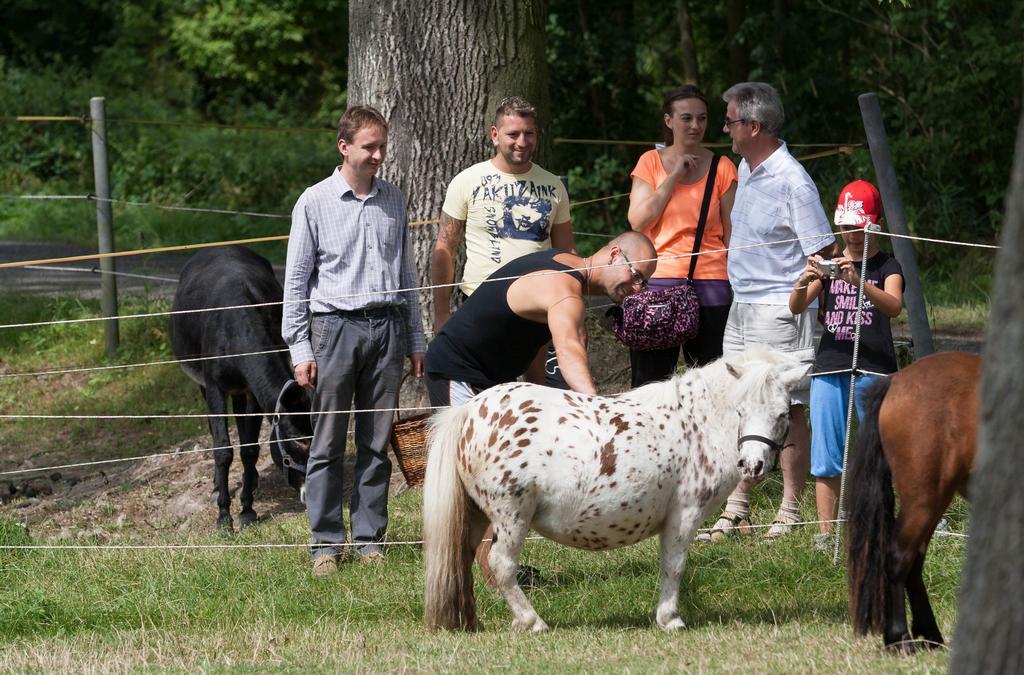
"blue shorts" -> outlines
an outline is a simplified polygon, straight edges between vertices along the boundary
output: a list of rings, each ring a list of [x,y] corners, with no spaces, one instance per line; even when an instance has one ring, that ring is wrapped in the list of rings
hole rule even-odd
[[[846,426],[846,418],[849,402],[849,391],[850,377],[849,373],[815,376],[811,378],[810,393],[811,453],[811,475],[823,478],[839,476],[843,470],[843,448]],[[863,401],[866,389],[874,382],[878,380],[878,376],[862,375],[857,377],[855,387],[855,406],[858,419],[864,419]]]

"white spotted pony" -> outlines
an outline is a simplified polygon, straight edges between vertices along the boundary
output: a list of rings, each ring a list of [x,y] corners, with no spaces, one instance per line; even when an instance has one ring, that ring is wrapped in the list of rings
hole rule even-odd
[[[772,468],[787,434],[790,393],[806,377],[807,367],[776,351],[758,350],[721,359],[705,367],[613,397],[593,396],[523,383],[500,385],[434,417],[424,489],[425,619],[429,628],[478,629],[471,567],[475,549],[490,521],[496,535],[489,559],[498,589],[513,612],[513,629],[538,632],[548,629],[516,582],[519,553],[530,528],[549,539],[580,549],[604,550],[632,544],[657,534],[661,536],[660,593],[655,618],[658,626],[669,631],[685,627],[678,611],[679,586],[690,542],[699,524],[721,504],[742,478],[759,478]]]

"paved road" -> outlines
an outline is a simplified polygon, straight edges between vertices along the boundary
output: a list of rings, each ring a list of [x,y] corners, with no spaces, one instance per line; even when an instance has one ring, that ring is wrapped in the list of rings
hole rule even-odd
[[[99,260],[83,260],[74,262],[48,263],[41,268],[0,268],[0,286],[5,294],[73,295],[80,297],[99,297],[101,274],[92,270],[98,270]],[[189,256],[174,254],[128,256],[115,260],[115,271],[139,276],[116,276],[119,293],[151,293],[173,295],[180,269]],[[96,248],[51,242],[31,241],[2,241],[0,245],[0,262],[39,260],[94,254]]]
[[[97,298],[100,294],[99,260],[84,260],[75,262],[54,263],[28,268],[0,268],[0,292],[6,294],[57,295]],[[161,295],[172,296],[182,267],[193,252],[181,253],[168,253],[127,256],[114,259],[118,293]],[[95,248],[54,242],[36,241],[0,241],[0,263],[63,258],[97,253]],[[283,279],[283,269],[276,267],[279,279]]]

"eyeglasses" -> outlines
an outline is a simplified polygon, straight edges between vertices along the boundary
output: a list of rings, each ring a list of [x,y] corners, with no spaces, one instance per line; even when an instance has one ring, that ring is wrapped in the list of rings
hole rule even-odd
[[[621,254],[627,265],[632,277],[632,284],[637,290],[642,291],[646,289],[648,285],[648,281],[643,276],[632,264],[624,253],[620,249],[619,253]]]
[[[730,120],[727,116],[724,120],[724,127],[727,128],[735,124],[740,123],[748,122],[750,120],[743,118],[739,118],[734,120]]]

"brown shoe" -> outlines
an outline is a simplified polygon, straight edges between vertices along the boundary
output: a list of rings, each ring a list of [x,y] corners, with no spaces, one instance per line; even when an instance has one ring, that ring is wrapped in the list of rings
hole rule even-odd
[[[316,577],[324,577],[332,575],[336,573],[338,569],[336,556],[332,554],[323,554],[314,558],[313,563],[313,575]]]
[[[357,557],[358,562],[365,564],[378,564],[383,562],[384,556],[383,552],[374,550],[363,554],[359,554]]]

